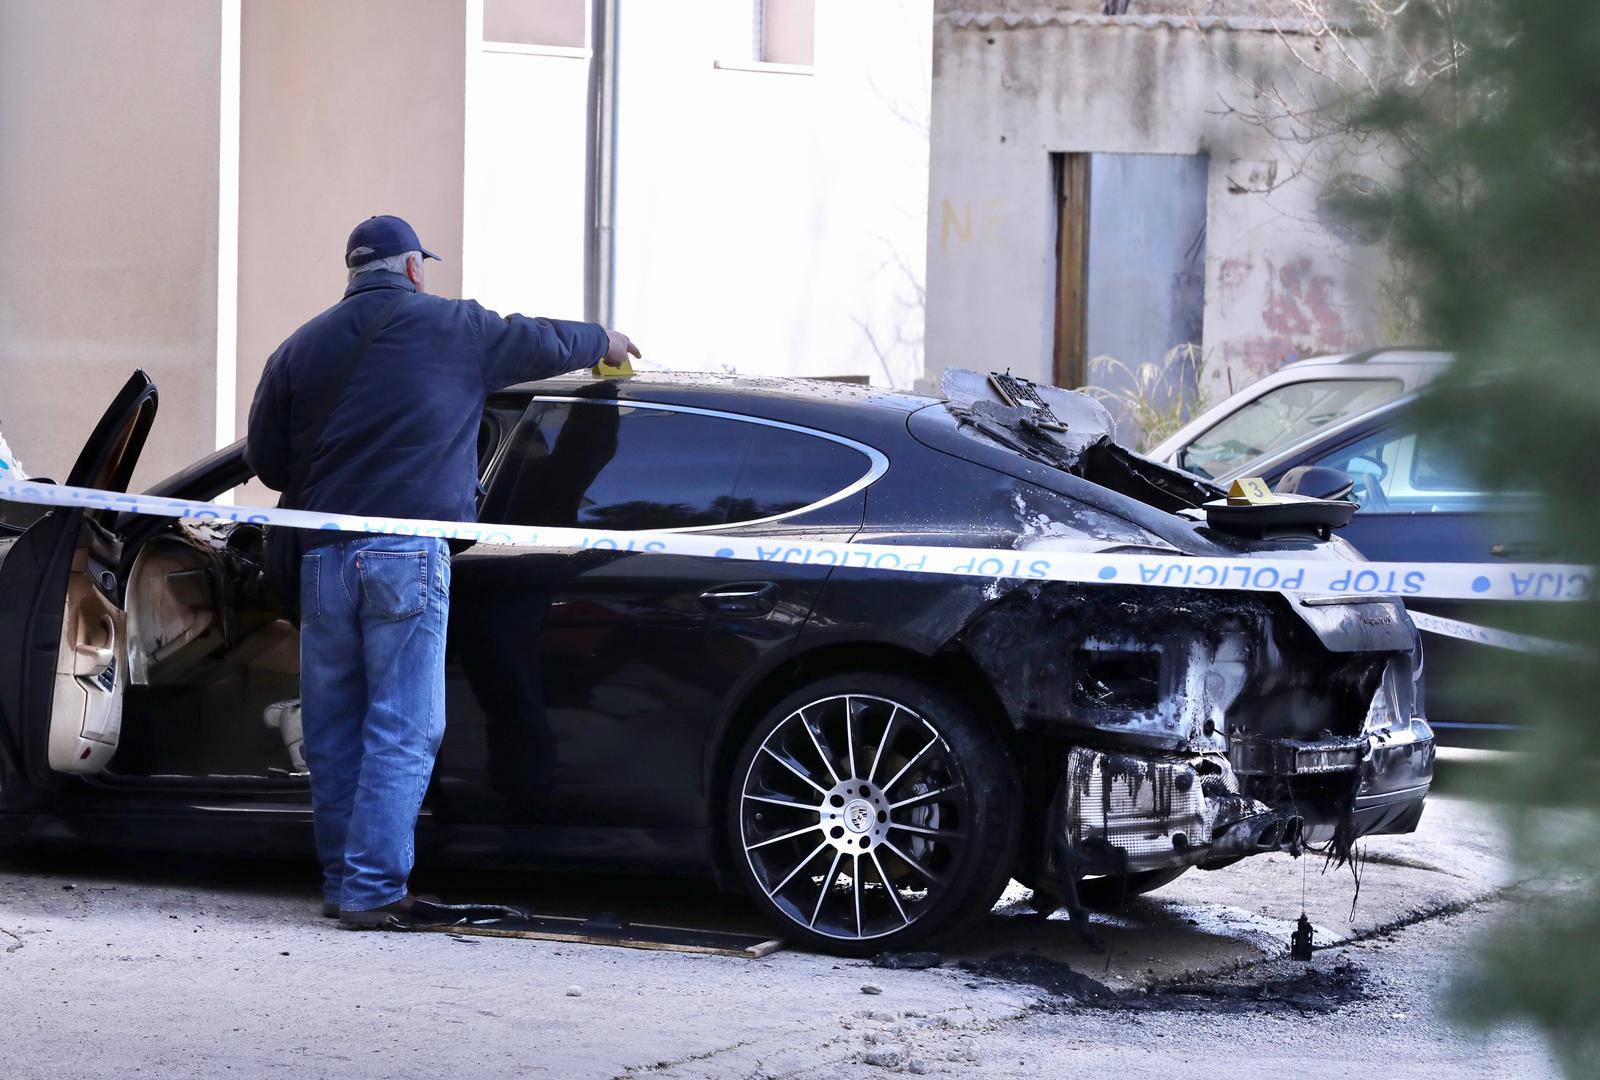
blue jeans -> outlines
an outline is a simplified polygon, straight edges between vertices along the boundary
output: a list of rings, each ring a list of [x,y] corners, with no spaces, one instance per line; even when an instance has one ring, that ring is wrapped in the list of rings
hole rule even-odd
[[[324,876],[324,898],[344,910],[369,910],[403,898],[413,863],[416,820],[444,731],[444,658],[450,582],[450,556],[444,540],[413,537],[379,537],[345,540],[302,555],[301,694],[306,756],[311,775],[315,834]]]

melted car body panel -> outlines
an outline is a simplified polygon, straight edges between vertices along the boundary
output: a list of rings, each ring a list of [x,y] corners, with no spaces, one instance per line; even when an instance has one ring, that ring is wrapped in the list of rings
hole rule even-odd
[[[1421,654],[1417,633],[1397,600],[1042,583],[996,579],[979,593],[984,606],[964,617],[954,606],[973,590],[944,586],[940,604],[905,605],[906,622],[930,651],[955,649],[982,670],[1012,725],[1058,739],[1069,748],[1064,762],[1043,767],[1055,792],[1034,872],[1038,879],[1188,865],[1219,865],[1256,852],[1332,843],[1344,856],[1360,834],[1413,828],[1432,772],[1432,744],[1415,685]],[[1110,420],[1058,390],[1049,400],[1068,431],[1040,424],[1028,409],[996,403],[988,380],[962,372],[946,382],[952,401],[912,414],[907,430],[923,445],[983,470],[944,480],[969,501],[981,497],[992,517],[997,500],[1010,510],[1012,545],[1023,550],[1148,550],[1204,556],[1362,560],[1349,546],[1321,529],[1295,526],[1249,532],[1212,527],[1203,513],[1181,514],[1222,492],[1110,444]],[[834,612],[841,579],[828,588],[818,610]],[[864,537],[877,537],[878,517],[870,511]],[[893,478],[874,497],[882,508]],[[1174,784],[1190,791],[1174,803]]]

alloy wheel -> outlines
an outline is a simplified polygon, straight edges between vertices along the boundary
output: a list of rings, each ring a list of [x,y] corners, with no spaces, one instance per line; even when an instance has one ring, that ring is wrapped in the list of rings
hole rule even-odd
[[[959,865],[970,832],[972,797],[945,737],[923,717],[903,704],[876,695],[843,694],[821,698],[795,710],[775,725],[756,752],[745,777],[740,800],[740,840],[745,858],[765,895],[788,919],[818,934],[850,942],[882,937],[907,928],[934,906]]]

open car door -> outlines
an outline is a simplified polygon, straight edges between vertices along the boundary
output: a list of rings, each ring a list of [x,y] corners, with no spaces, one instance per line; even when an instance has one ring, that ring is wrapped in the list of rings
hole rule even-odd
[[[20,535],[0,533],[0,789],[10,802],[31,789],[47,788],[58,775],[103,771],[116,749],[121,727],[122,691],[127,666],[126,621],[117,593],[120,544],[112,529],[115,512],[56,507],[32,522]],[[140,369],[128,380],[99,421],[67,477],[66,484],[125,492],[157,410],[157,390],[149,376]]]

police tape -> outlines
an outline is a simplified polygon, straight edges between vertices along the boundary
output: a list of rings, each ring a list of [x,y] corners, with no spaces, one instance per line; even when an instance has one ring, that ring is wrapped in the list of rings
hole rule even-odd
[[[1594,568],[1573,565],[1374,562],[1296,558],[1292,552],[1264,552],[1250,559],[1053,549],[1041,546],[1005,549],[817,541],[787,537],[651,531],[626,531],[405,519],[223,504],[15,480],[0,474],[0,500],[47,506],[196,520],[215,520],[365,534],[430,537],[481,544],[546,549],[619,551],[733,559],[744,561],[989,578],[1331,595],[1562,601],[1585,600],[1593,596]]]
[[[1494,629],[1469,622],[1437,616],[1407,605],[1407,611],[1416,627],[1425,632],[1509,650],[1546,655],[1591,662],[1597,658],[1592,650],[1570,643]]]

